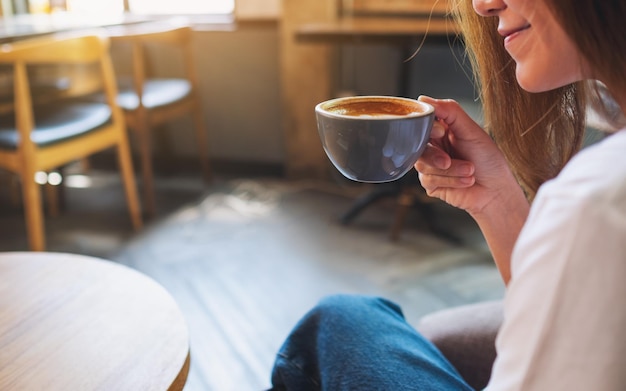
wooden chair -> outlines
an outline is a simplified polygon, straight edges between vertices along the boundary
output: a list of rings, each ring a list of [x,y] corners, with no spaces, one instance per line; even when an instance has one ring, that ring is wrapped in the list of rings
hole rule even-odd
[[[193,58],[192,43],[192,31],[190,27],[161,26],[162,25],[112,30],[110,36],[114,44],[130,46],[132,61],[132,77],[125,82],[121,77],[118,104],[124,109],[128,126],[136,134],[139,147],[143,183],[144,211],[149,216],[154,215],[156,208],[151,150],[152,146],[151,133],[153,128],[179,117],[190,114],[194,122],[195,132],[204,179],[208,181],[211,176],[208,154],[206,127],[202,111],[201,104]],[[149,75],[149,63],[147,59],[148,48],[156,49],[160,46],[170,48],[167,54],[176,52],[182,59],[184,77],[159,78]]]
[[[49,37],[20,41],[2,46],[0,50],[0,65],[8,65],[13,69],[14,87],[14,111],[0,116],[0,167],[16,174],[21,178],[22,197],[25,213],[29,244],[32,251],[43,251],[45,247],[45,234],[41,192],[34,179],[37,172],[51,170],[109,148],[116,148],[132,224],[138,230],[142,224],[129,146],[123,114],[116,103],[117,88],[110,58],[108,38],[93,35],[78,37]],[[53,102],[35,103],[31,92],[29,75],[31,67],[44,66],[58,66],[60,70],[79,66],[91,66],[101,79],[92,85],[105,92],[106,102],[82,101],[79,96],[57,96]]]

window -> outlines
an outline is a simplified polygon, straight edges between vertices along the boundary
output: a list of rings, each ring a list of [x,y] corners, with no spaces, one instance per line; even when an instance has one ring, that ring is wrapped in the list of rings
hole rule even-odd
[[[234,10],[234,0],[145,0],[129,0],[129,7],[132,12],[142,14],[231,14]],[[94,0],[85,0],[89,2]]]
[[[105,1],[83,0],[67,0],[66,3],[67,10],[73,13],[84,15],[102,17],[119,15],[124,12],[124,1],[110,1],[112,0]]]
[[[132,13],[145,14],[233,14],[236,0],[127,0],[129,9]],[[65,8],[69,11],[87,15],[98,15],[103,16],[118,15],[124,12],[124,0],[29,0],[29,11],[32,13],[47,13],[52,11],[61,10]]]

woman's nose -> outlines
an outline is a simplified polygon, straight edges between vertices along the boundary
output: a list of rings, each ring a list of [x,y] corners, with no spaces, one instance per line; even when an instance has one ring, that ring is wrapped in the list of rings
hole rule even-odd
[[[503,0],[473,0],[473,7],[476,13],[482,16],[495,16],[507,7]]]

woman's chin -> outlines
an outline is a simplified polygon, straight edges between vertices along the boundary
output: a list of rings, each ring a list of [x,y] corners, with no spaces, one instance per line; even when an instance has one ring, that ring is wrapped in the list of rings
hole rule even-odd
[[[565,78],[554,78],[551,80],[542,80],[535,75],[537,74],[531,75],[525,73],[518,67],[516,71],[516,78],[519,85],[522,89],[530,93],[539,93],[554,90],[578,81],[582,80],[582,78],[575,77]]]

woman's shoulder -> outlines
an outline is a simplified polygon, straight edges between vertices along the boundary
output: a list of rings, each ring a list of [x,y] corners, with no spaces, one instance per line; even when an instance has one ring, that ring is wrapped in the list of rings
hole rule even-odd
[[[512,271],[515,276],[530,268],[555,268],[559,270],[569,269],[572,264],[586,264],[590,261],[595,262],[598,251],[605,252],[603,262],[620,261],[620,267],[626,268],[626,263],[622,262],[626,247],[626,243],[623,239],[626,232],[626,131],[621,131],[581,151],[571,160],[557,177],[545,183],[539,190],[531,208],[529,216],[516,245],[512,260]],[[602,250],[588,243],[604,243]],[[545,254],[549,254],[550,262],[542,262],[546,258]]]
[[[616,201],[626,204],[626,129],[617,132],[592,145],[585,148],[572,158],[557,177],[547,182],[540,190],[538,197],[542,194],[551,196],[561,196],[569,198],[576,198],[583,202],[594,202],[600,199]]]

